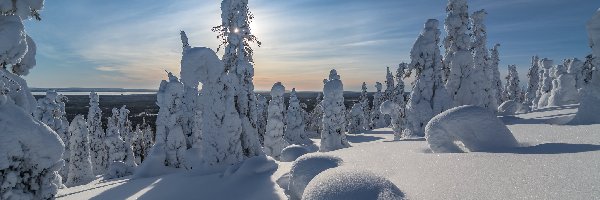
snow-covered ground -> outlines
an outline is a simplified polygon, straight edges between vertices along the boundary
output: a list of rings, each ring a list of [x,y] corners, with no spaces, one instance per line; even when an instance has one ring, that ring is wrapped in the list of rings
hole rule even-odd
[[[429,151],[427,141],[418,139],[407,141],[393,141],[393,131],[388,128],[378,129],[365,134],[347,136],[352,147],[324,153],[313,153],[338,156],[344,161],[340,169],[371,171],[389,179],[401,190],[408,199],[597,199],[600,195],[600,125],[587,125],[577,126],[557,125],[565,122],[577,111],[577,104],[559,107],[548,108],[525,114],[501,118],[521,144],[521,148],[500,150],[495,152],[457,153],[434,154]],[[104,181],[98,180],[86,185],[59,190],[58,199],[218,199],[286,199],[284,191],[274,182],[291,168],[291,162],[280,162],[278,169],[256,174],[221,177],[217,175],[199,175],[192,172],[181,172],[159,177],[130,180],[126,178]]]

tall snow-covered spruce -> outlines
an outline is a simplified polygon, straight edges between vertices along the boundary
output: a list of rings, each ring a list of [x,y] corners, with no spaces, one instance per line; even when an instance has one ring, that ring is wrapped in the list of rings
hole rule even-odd
[[[99,97],[97,93],[91,92],[89,96],[90,98],[87,120],[88,129],[90,134],[90,147],[91,157],[93,169],[95,174],[104,174],[108,167],[108,153],[104,141],[106,136],[104,131],[102,128],[102,112],[99,106]]]
[[[582,89],[581,102],[577,113],[570,123],[571,124],[599,124],[600,122],[600,106],[597,102],[600,102],[600,73],[599,69],[600,63],[600,9],[598,9],[592,18],[587,24],[587,28],[590,39],[590,45],[592,49],[592,63],[595,68],[592,72],[590,83]]]
[[[281,152],[288,144],[284,138],[284,115],[285,109],[283,96],[285,92],[285,88],[280,82],[276,82],[272,87],[271,92],[271,100],[269,101],[268,112],[268,117],[264,145],[264,150],[266,154],[274,158],[279,159]],[[294,132],[289,134],[295,134]]]
[[[324,80],[324,87],[323,91],[324,97],[322,105],[324,110],[323,119],[323,129],[321,135],[321,143],[319,151],[324,152],[345,148],[350,146],[346,138],[345,131],[345,124],[346,120],[345,115],[345,109],[343,93],[343,84],[336,70],[332,69],[329,74],[329,78]],[[381,91],[379,86],[379,93]]]
[[[467,32],[469,23],[469,18],[467,0],[449,0],[447,7],[447,17],[445,23],[445,28],[447,35],[444,41],[444,46],[446,50],[443,62],[449,70],[448,78],[446,82],[446,87],[451,97],[454,101],[454,106],[467,105],[480,105],[482,96],[479,92],[478,87],[475,83],[473,64],[473,57],[471,53],[471,40]]]
[[[184,31],[180,31],[180,35],[182,42],[182,51],[180,79],[183,85],[182,103],[181,107],[182,111],[181,120],[182,129],[186,139],[186,148],[191,148],[198,139],[198,135],[200,131],[200,127],[196,127],[195,119],[202,119],[198,117],[200,110],[197,106],[198,105],[197,101],[199,94],[198,90],[199,82],[196,71],[198,70],[195,58],[191,57],[187,53],[191,48],[187,35]]]
[[[428,121],[436,115],[446,110],[452,105],[452,101],[447,92],[444,86],[442,77],[443,71],[439,47],[440,35],[439,24],[438,20],[430,19],[425,24],[423,30],[418,37],[410,53],[411,62],[408,67],[408,71],[414,71],[416,79],[411,92],[410,97],[406,106],[406,123],[403,133],[404,137],[425,136],[425,127]]]
[[[512,100],[517,102],[521,102],[521,93],[520,82],[517,70],[516,69],[516,65],[509,65],[508,68],[508,74],[505,79],[506,79],[506,88],[504,89],[503,98],[504,96],[504,101],[508,101]]]
[[[481,106],[495,112],[498,106],[495,91],[492,87],[493,73],[492,68],[491,70],[489,59],[490,59],[487,47],[487,29],[484,22],[487,12],[484,10],[475,11],[471,16],[473,33],[473,55],[474,61],[473,72],[472,76],[475,78],[473,80],[476,88],[474,90],[475,94],[481,95],[479,106]]]
[[[539,57],[537,56],[533,56],[532,58],[532,62],[531,66],[527,75],[529,81],[528,82],[527,90],[525,94],[525,98],[523,101],[523,109],[525,109],[525,111],[531,111],[533,108],[534,102],[536,98],[536,94],[539,88]]]
[[[89,131],[87,123],[82,115],[77,115],[70,124],[69,131],[71,133],[70,144],[70,149],[71,153],[70,155],[69,170],[66,182],[65,184],[70,187],[80,185],[86,184],[90,182],[95,179],[91,160],[90,155]]]
[[[286,119],[284,136],[287,142],[291,144],[310,144],[311,140],[308,137],[305,132],[305,125],[304,121],[303,110],[300,105],[300,102],[297,96],[295,88],[293,88],[290,94],[289,102],[287,112],[285,119]]]
[[[40,121],[31,116],[36,106],[35,100],[23,78],[35,64],[35,54],[28,51],[35,50],[33,40],[29,40],[23,25],[23,21],[31,18],[40,19],[39,11],[43,8],[44,0],[31,0],[29,1],[3,1],[0,7],[0,48],[0,99],[0,199],[53,199],[61,183],[61,177],[57,174],[64,163],[62,159],[64,145],[57,133],[46,126]],[[28,66],[23,65],[25,59],[29,62]],[[11,64],[13,68],[12,72],[7,70]]]
[[[503,86],[500,75],[499,66],[500,59],[499,56],[499,50],[500,44],[496,44],[490,51],[490,67],[492,75],[491,84],[491,89],[493,90],[492,94],[495,94],[496,101],[499,104],[503,103],[502,102],[502,98]]]
[[[257,130],[256,96],[254,92],[253,75],[254,77],[253,56],[254,52],[250,45],[252,43],[257,43],[260,47],[260,43],[257,39],[251,32],[250,24],[253,18],[253,16],[248,7],[248,0],[223,0],[221,4],[221,17],[222,21],[221,25],[214,27],[213,31],[218,33],[218,38],[222,40],[220,47],[224,47],[224,54],[222,59],[224,63],[225,71],[232,75],[235,75],[235,79],[231,81],[234,93],[235,107],[241,121],[242,129],[240,136],[241,145],[244,157],[251,157],[263,154]]]
[[[370,124],[370,113],[371,113],[368,96],[367,88],[367,84],[363,81],[361,88],[361,93],[359,98],[359,102],[362,109],[362,118],[360,122],[361,125],[363,130],[369,130],[371,129]]]

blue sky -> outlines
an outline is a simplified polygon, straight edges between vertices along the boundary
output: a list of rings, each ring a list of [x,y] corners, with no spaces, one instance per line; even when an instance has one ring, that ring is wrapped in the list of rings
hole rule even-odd
[[[220,0],[179,0],[175,1],[153,0],[61,0],[46,2],[41,22],[31,21],[26,22],[27,31],[38,44],[37,66],[26,79],[31,87],[99,87],[158,88],[161,79],[165,78],[164,70],[179,72],[181,49],[179,30],[186,30],[193,46],[204,46],[216,49],[218,42],[214,33],[209,30],[220,23]],[[264,45],[255,48],[255,85],[258,90],[268,90],[274,82],[281,81],[289,89],[295,87],[299,90],[321,90],[323,80],[331,68],[336,68],[344,81],[346,90],[358,90],[363,81],[367,82],[371,92],[375,81],[384,81],[386,65],[395,68],[399,62],[409,62],[409,52],[426,19],[433,18],[444,21],[446,0],[290,0],[286,1],[266,0],[250,0],[250,8],[256,17],[252,25],[254,33]],[[517,64],[524,79],[532,55],[554,59],[556,64],[565,58],[575,57],[582,58],[590,52],[584,24],[600,6],[599,0],[470,0],[470,13],[482,9],[487,9],[488,49],[495,43],[501,43],[501,72],[506,71],[507,64]]]

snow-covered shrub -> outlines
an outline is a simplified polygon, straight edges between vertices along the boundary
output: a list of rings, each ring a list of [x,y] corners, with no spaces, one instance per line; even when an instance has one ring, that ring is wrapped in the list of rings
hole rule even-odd
[[[551,69],[553,65],[553,61],[545,58],[544,59],[540,60],[540,65],[543,69],[542,68],[543,72],[541,76],[540,83],[540,87],[538,91],[538,96],[539,96],[536,108],[542,108],[547,107],[549,98],[551,94],[552,88],[552,84]]]
[[[96,178],[94,174],[90,156],[89,135],[88,125],[87,125],[86,121],[82,115],[77,115],[70,124],[69,131],[71,133],[70,144],[70,149],[71,153],[70,155],[69,170],[67,178],[65,185],[69,186],[69,187],[86,184],[90,182]]]
[[[534,102],[536,99],[536,94],[539,89],[539,57],[537,56],[533,56],[532,58],[532,62],[531,66],[527,75],[529,82],[528,80],[527,90],[524,96],[525,96],[524,100],[523,101],[523,109],[528,112],[533,108]]]
[[[0,83],[0,195],[0,199],[53,199],[59,187],[62,185],[60,175],[57,173],[64,164],[62,157],[64,146],[59,136],[50,128],[32,117],[30,113],[26,113],[23,108],[15,104],[8,94],[8,89],[1,80]],[[6,72],[0,72],[1,75]]]
[[[559,106],[579,103],[579,95],[578,90],[576,86],[576,82],[575,75],[567,72],[566,66],[562,65],[556,65],[555,68],[555,72],[554,77],[557,77],[553,81],[552,85],[553,85],[548,102],[548,106]]]
[[[267,122],[265,138],[264,143],[264,152],[268,155],[276,159],[278,159],[282,151],[288,144],[284,138],[284,113],[285,109],[283,96],[285,91],[285,87],[280,83],[282,82],[278,82],[273,85],[270,93],[271,95],[271,100],[269,101],[268,114],[268,118]]]
[[[213,31],[219,33],[218,38],[222,40],[219,48],[224,47],[224,53],[222,58],[225,71],[233,78],[230,83],[234,93],[235,108],[241,121],[241,126],[242,130],[240,136],[242,151],[245,158],[256,156],[264,154],[260,143],[256,124],[257,120],[256,106],[256,98],[254,91],[253,76],[254,78],[253,54],[253,50],[250,44],[257,43],[260,47],[260,43],[257,39],[251,32],[250,24],[254,16],[250,13],[247,0],[224,0],[221,4],[221,17],[222,23],[218,26],[213,28]]]
[[[362,107],[363,106],[359,103],[355,103],[352,107],[349,113],[349,122],[347,128],[349,134],[356,134],[363,133],[365,130],[362,125],[361,122],[363,119],[364,115]]]
[[[323,152],[336,150],[350,146],[346,138],[346,129],[345,125],[346,121],[345,114],[345,109],[343,93],[343,84],[336,70],[332,69],[329,75],[329,79],[324,80],[324,90],[323,88],[324,98],[322,104],[324,110],[323,121],[323,130],[321,136],[321,140],[320,151]]]
[[[109,167],[105,176],[106,179],[112,179],[119,178],[131,175],[134,173],[135,168],[130,165],[125,163],[121,161],[114,161],[110,163]]]
[[[392,129],[394,133],[394,140],[400,140],[402,137],[402,129],[404,124],[403,121],[400,104],[399,105],[392,101],[388,100],[387,100],[381,104],[380,109],[381,113],[387,115],[389,115],[391,118]]]
[[[426,126],[426,139],[432,151],[436,153],[454,153],[468,151],[473,152],[501,148],[517,147],[518,143],[510,131],[495,114],[488,110],[477,106],[460,106],[448,110],[434,117]],[[457,146],[457,142],[463,143]]]
[[[596,124],[600,123],[600,104],[597,102],[600,102],[600,69],[598,69],[600,65],[600,8],[588,23],[587,26],[588,32],[590,39],[590,45],[592,49],[593,55],[592,63],[595,68],[592,72],[592,77],[589,84],[588,84],[582,89],[581,102],[578,111],[575,116],[569,124]]]
[[[376,200],[405,200],[403,192],[394,184],[391,181],[384,177],[368,171],[333,168],[334,169],[329,169],[319,174],[310,181],[305,190],[302,199],[306,199],[349,200],[363,200],[367,199]]]
[[[475,83],[478,78],[481,74],[474,73],[473,66],[473,57],[470,49],[472,45],[471,39],[467,32],[469,23],[469,16],[467,2],[466,0],[449,0],[447,7],[447,16],[445,22],[445,28],[447,35],[444,41],[444,46],[446,50],[444,58],[444,62],[447,66],[449,70],[449,74],[446,83],[446,88],[449,94],[454,101],[454,105],[481,105],[483,97]]]
[[[290,172],[290,177],[288,189],[289,195],[290,200],[297,200],[301,199],[303,194],[306,187],[312,179],[320,173],[328,169],[338,167],[343,163],[343,159],[333,156],[329,155],[317,154],[309,154],[300,157],[295,161],[293,163]]]
[[[406,105],[405,116],[406,114],[406,121],[403,133],[406,137],[420,136],[424,136],[424,128],[428,121],[434,116],[449,108],[453,103],[444,86],[442,78],[443,72],[439,47],[440,33],[438,20],[434,19],[429,19],[425,24],[423,30],[418,37],[413,46],[410,53],[411,62],[408,67],[409,72],[414,71],[416,79]]]
[[[183,84],[172,73],[168,73],[168,81],[164,80],[161,82],[159,90],[157,94],[157,103],[160,109],[157,118],[156,125],[157,123],[156,142],[164,145],[166,156],[165,165],[173,167],[180,168],[184,162],[184,153],[187,148],[186,141],[186,137],[183,132],[183,123],[182,119],[183,113],[183,106],[182,102],[183,98]]]
[[[300,102],[297,97],[296,92],[294,87],[290,94],[289,104],[285,118],[286,123],[285,124],[285,128],[284,137],[288,143],[293,144],[309,144],[313,142],[308,138],[305,132],[305,125],[304,121],[303,110],[300,105]]]
[[[303,146],[297,145],[293,144],[295,145],[290,145],[284,148],[281,153],[280,160],[280,161],[285,162],[290,162],[295,160],[299,157],[305,154],[309,153],[309,150]]]
[[[503,97],[504,101],[506,101],[513,100],[517,102],[521,102],[521,95],[520,82],[517,70],[516,69],[516,65],[509,65],[508,68],[508,73],[505,79],[506,79],[506,86],[503,93]]]
[[[380,111],[379,108],[381,104],[385,99],[384,93],[382,93],[382,85],[380,82],[376,82],[375,86],[377,90],[374,94],[373,97],[373,102],[370,117],[370,128],[373,129],[382,128],[387,126],[385,119],[383,115]]]
[[[89,96],[90,98],[87,120],[88,129],[90,134],[90,153],[93,169],[95,174],[104,174],[108,167],[108,153],[105,144],[104,145],[105,133],[102,127],[102,112],[99,106],[99,97],[97,93],[91,92]]]

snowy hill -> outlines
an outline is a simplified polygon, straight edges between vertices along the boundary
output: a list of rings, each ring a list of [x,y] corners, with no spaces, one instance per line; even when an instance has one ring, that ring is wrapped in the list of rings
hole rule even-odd
[[[544,109],[525,114],[501,118],[521,144],[520,148],[499,150],[495,152],[457,153],[436,154],[430,152],[426,141],[419,139],[407,141],[393,141],[393,134],[390,128],[378,129],[365,134],[347,136],[352,147],[324,153],[312,153],[337,156],[344,161],[340,169],[356,170],[361,169],[373,172],[389,179],[410,199],[594,199],[600,196],[599,180],[600,156],[600,125],[585,125],[579,126],[557,125],[566,122],[577,110],[578,104]],[[192,171],[184,171],[158,177],[134,179],[97,180],[87,185],[59,190],[58,199],[234,199],[286,199],[284,191],[275,181],[291,169],[291,162],[279,162],[276,170],[268,168],[261,173],[236,173],[222,177],[218,174],[202,175]]]

